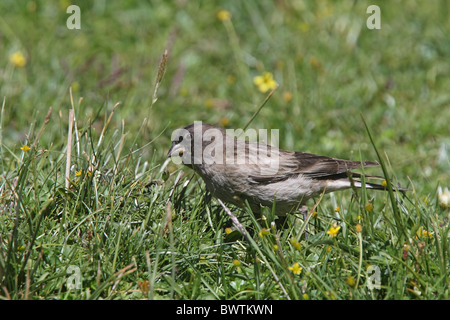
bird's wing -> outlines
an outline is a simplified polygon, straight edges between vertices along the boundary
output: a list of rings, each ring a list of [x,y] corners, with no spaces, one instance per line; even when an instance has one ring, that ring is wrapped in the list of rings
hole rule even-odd
[[[296,160],[297,166],[295,169],[296,172],[313,178],[325,178],[329,177],[331,178],[336,175],[346,174],[349,171],[363,167],[370,167],[380,165],[376,162],[372,161],[362,161],[364,162],[338,159],[329,157],[316,155],[308,153],[294,152],[293,156]]]
[[[248,175],[250,181],[256,183],[271,183],[283,181],[289,178],[301,175],[314,179],[339,179],[347,177],[350,170],[365,167],[378,166],[378,162],[368,161],[361,162],[359,161],[351,161],[332,158],[308,153],[288,151],[272,148],[271,155],[270,170],[266,170],[268,165],[261,161],[259,165],[249,166]],[[359,174],[353,174],[354,177],[359,177]]]

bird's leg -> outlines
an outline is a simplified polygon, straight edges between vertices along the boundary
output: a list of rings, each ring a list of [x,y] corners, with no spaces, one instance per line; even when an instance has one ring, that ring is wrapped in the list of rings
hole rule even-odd
[[[304,223],[308,223],[307,222],[308,211],[309,211],[307,206],[305,205],[303,205],[298,209],[300,214],[302,215],[304,222]],[[305,227],[305,240],[307,239],[309,235],[307,229],[308,231],[307,224]]]
[[[209,205],[211,201],[212,197],[212,195],[209,190],[205,190],[204,201],[205,201],[205,205]]]

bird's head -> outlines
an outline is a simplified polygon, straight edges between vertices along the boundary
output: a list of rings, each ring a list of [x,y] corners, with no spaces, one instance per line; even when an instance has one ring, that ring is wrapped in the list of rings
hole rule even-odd
[[[204,148],[216,141],[223,141],[225,134],[224,130],[218,127],[200,122],[194,122],[194,123],[174,131],[171,138],[172,144],[168,152],[167,156],[172,158],[177,157],[181,157],[181,162],[190,167],[195,167],[195,165],[200,165],[205,162],[205,158],[203,154]]]

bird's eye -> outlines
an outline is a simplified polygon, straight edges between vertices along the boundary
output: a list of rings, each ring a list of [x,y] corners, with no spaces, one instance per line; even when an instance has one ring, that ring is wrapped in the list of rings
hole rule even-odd
[[[178,139],[177,144],[181,143],[183,140],[183,136],[180,136],[179,141]]]

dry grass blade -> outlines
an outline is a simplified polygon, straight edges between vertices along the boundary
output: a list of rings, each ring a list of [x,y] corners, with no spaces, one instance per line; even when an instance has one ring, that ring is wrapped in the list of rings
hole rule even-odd
[[[33,142],[32,147],[36,147],[39,141],[41,135],[45,127],[48,123],[50,120],[50,119],[52,112],[52,107],[50,107],[48,111],[43,124],[36,135],[36,137],[34,143]]]
[[[277,89],[279,85],[277,83],[277,86],[273,89],[271,91],[267,96],[263,102],[257,110],[253,115],[248,121],[244,127],[243,130],[244,132],[250,124],[256,117],[262,109],[266,104],[273,94]]]
[[[167,49],[166,49],[163,54],[159,64],[158,71],[154,88],[154,90],[151,105],[150,104],[150,109],[153,107],[154,103],[158,100],[157,93],[158,90],[164,76],[166,69],[169,54]]]
[[[121,103],[122,102],[117,102],[114,106],[112,111],[109,116],[105,125],[102,130],[99,140],[97,144],[97,148],[98,147],[100,146],[104,136],[107,128],[108,128],[109,123],[110,123],[116,109]]]
[[[166,201],[166,206],[167,206],[171,199],[173,195],[175,189],[179,182],[179,181],[184,174],[184,172],[182,171],[180,171],[177,176],[174,183],[172,188],[169,194],[169,196]]]
[[[243,226],[239,221],[231,212],[225,204],[219,199],[218,200],[218,201],[230,218],[236,227],[246,239],[250,241],[249,235]]]
[[[73,123],[74,119],[74,110],[70,108],[69,113],[69,125],[68,129],[67,146],[66,160],[65,181],[65,189],[67,190],[69,189],[70,181],[70,174],[71,160],[72,140]]]
[[[116,279],[111,289],[110,295],[114,292],[117,286],[123,277],[136,271],[138,269],[135,267],[135,263],[133,262],[120,270],[114,274],[114,277],[116,277]]]

